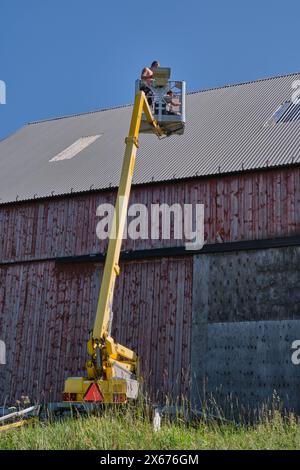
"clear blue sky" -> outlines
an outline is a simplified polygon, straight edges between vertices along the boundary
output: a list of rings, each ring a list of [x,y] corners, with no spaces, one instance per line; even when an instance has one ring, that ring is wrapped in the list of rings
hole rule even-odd
[[[300,53],[299,41],[300,19],[300,0],[243,0],[187,0],[183,1],[99,0],[0,0],[0,80],[5,80],[7,87],[7,105],[0,105],[0,139],[30,121],[125,104],[132,102],[134,82],[144,65],[157,59],[164,65],[173,67],[173,78],[186,80],[189,91],[299,71]]]

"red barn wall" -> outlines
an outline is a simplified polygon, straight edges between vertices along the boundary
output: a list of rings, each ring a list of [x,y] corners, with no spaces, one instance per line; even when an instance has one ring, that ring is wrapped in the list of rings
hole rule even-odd
[[[95,312],[100,280],[99,266],[92,263],[68,265],[56,264],[55,257],[80,255],[105,251],[106,244],[96,238],[96,207],[103,202],[113,202],[116,192],[100,192],[76,196],[14,204],[0,207],[0,339],[5,341],[7,346],[7,366],[2,366],[0,382],[0,401],[18,399],[22,393],[38,399],[44,396],[46,400],[59,400],[65,377],[83,373],[87,334]],[[114,307],[114,332],[117,340],[137,350],[142,358],[142,367],[147,389],[151,394],[171,394],[175,397],[188,393],[190,381],[191,323],[192,309],[193,257],[180,257],[128,262],[122,264],[122,274],[118,281]],[[133,188],[131,203],[158,203],[203,203],[205,207],[205,234],[208,243],[240,241],[300,235],[300,168],[293,168],[157,185]],[[181,241],[141,240],[133,242],[127,239],[122,247],[127,251],[183,245]]]
[[[92,264],[68,265],[57,265],[51,261],[36,263],[17,264],[0,268],[0,336],[7,346],[7,365],[2,366],[0,381],[0,398],[12,402],[25,394],[34,400],[60,401],[65,377],[84,374],[84,365],[87,358],[86,342],[96,308],[97,299],[102,271],[102,266]],[[141,368],[145,383],[145,389],[156,399],[172,393],[175,397],[188,394],[189,380],[192,286],[192,258],[170,259],[122,263],[123,273],[116,284],[116,300],[114,304],[114,336],[118,342],[134,349],[141,357]]]
[[[205,205],[205,234],[208,243],[263,239],[300,234],[300,168],[294,168],[203,179],[195,181],[156,185],[134,188],[132,192],[131,203],[140,203],[149,206],[156,203],[165,203],[169,204],[180,203],[192,204],[201,203]],[[115,192],[113,191],[32,202],[22,203],[0,207],[0,259],[2,263],[7,262],[88,254],[105,250],[106,242],[100,242],[96,236],[96,225],[99,220],[96,215],[96,208],[103,203],[114,203]],[[182,241],[154,240],[125,240],[123,246],[123,250],[131,250],[177,246],[182,245]]]

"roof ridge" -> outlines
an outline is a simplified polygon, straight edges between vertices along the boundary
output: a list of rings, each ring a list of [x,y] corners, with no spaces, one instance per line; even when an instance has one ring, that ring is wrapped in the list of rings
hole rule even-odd
[[[299,72],[288,73],[280,75],[266,77],[258,79],[235,83],[229,84],[226,85],[213,87],[200,90],[197,90],[189,92],[186,94],[191,94],[204,93],[210,91],[241,86],[246,85],[253,83],[257,83],[274,80],[287,77],[296,76],[300,74],[300,70]]]
[[[188,92],[187,95],[191,95],[195,94],[204,93],[211,91],[224,89],[247,85],[253,83],[257,83],[267,81],[274,80],[291,76],[295,76],[300,74],[300,71],[298,72],[289,73],[276,76],[272,76],[243,82],[229,84],[198,90]],[[133,105],[132,103],[123,105],[115,106],[108,108],[97,109],[90,111],[80,113],[76,113],[68,115],[64,115],[51,118],[33,121],[26,124],[29,125],[33,125],[42,123],[46,122],[59,120],[81,116],[94,114],[107,111],[119,109],[127,108]]]
[[[58,116],[56,117],[39,120],[28,122],[27,125],[33,125],[51,121],[60,120],[68,118],[76,117],[85,115],[96,114],[96,113],[108,111],[118,109],[126,108],[132,106],[132,104],[125,104],[127,105],[112,106],[114,107],[97,109],[80,113],[76,113],[67,115]]]

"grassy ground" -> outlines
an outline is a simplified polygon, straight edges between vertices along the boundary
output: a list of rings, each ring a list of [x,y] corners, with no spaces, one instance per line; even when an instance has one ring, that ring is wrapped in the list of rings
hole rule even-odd
[[[264,419],[261,423],[254,426],[236,426],[231,424],[205,423],[200,423],[188,426],[179,420],[175,422],[164,422],[159,432],[154,433],[151,421],[139,416],[133,416],[129,411],[123,414],[110,412],[104,416],[73,419],[62,422],[43,424],[4,433],[0,433],[0,450],[62,450],[86,449],[91,450],[180,450],[239,449],[243,450],[250,449],[300,449],[300,423],[292,416],[283,419],[279,413],[269,419]]]

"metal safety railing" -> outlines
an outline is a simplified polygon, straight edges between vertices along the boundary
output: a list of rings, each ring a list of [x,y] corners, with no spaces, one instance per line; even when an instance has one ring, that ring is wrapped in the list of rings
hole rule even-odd
[[[148,100],[149,104],[154,115],[158,121],[166,121],[169,119],[173,121],[185,122],[185,96],[186,92],[185,87],[185,82],[175,81],[168,81],[166,86],[157,86],[154,79],[145,81],[141,80],[137,80],[136,85],[136,93],[140,90],[144,91]]]
[[[185,119],[185,97],[186,91],[185,82],[181,82],[173,80],[167,81],[165,86],[157,85],[155,80],[136,80],[136,93],[141,90],[145,93],[152,112],[156,120],[166,128],[172,130],[177,129],[176,124],[180,124],[180,130],[184,129]]]

